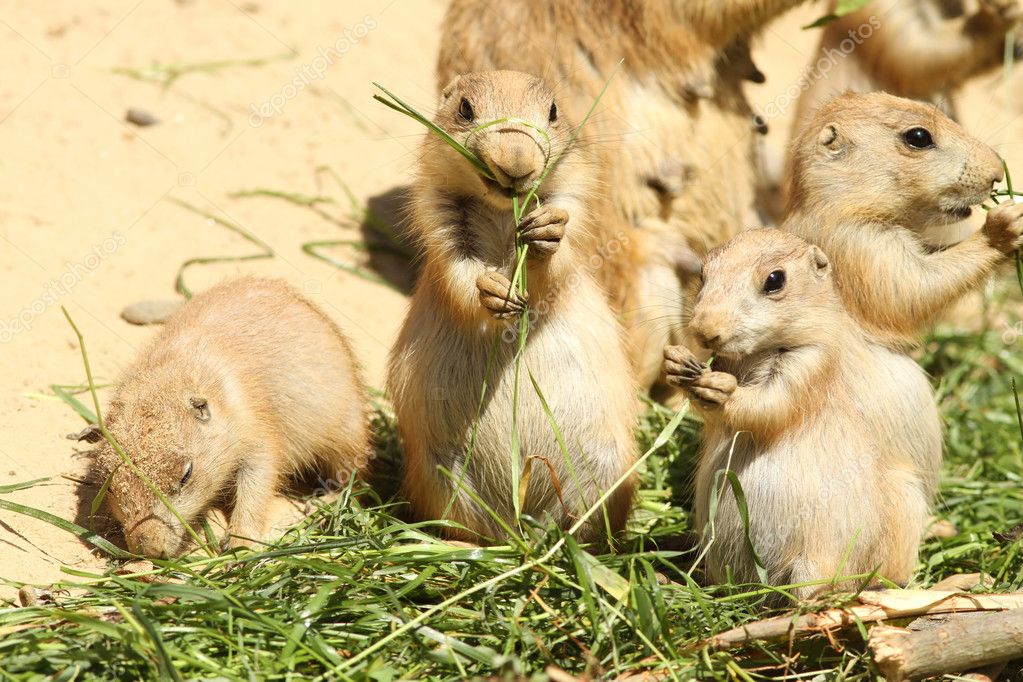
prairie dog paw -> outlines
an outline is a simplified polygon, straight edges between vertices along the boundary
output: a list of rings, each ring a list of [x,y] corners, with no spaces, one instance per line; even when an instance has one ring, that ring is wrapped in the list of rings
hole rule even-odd
[[[1009,253],[1023,246],[1023,204],[1004,202],[989,210],[983,230],[991,246],[1004,253]]]
[[[721,405],[732,395],[737,387],[737,380],[733,375],[722,372],[707,371],[702,374],[688,387],[688,391],[696,398],[708,405],[716,406]]]
[[[502,319],[517,316],[524,311],[528,296],[522,296],[517,292],[512,290],[512,285],[510,280],[502,274],[497,272],[486,272],[478,277],[476,284],[478,289],[481,303],[495,318]]]
[[[707,370],[689,349],[684,346],[666,346],[664,350],[664,360],[663,367],[667,383],[670,385],[687,388]]]
[[[522,240],[529,245],[529,256],[537,258],[548,258],[557,250],[564,235],[569,216],[565,210],[549,204],[545,204],[536,208],[526,215],[519,226],[518,230]]]

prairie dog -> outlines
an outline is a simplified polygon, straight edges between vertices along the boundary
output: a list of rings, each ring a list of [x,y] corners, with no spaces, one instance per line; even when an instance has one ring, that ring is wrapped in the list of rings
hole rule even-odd
[[[582,144],[596,148],[600,195],[594,205],[593,232],[581,245],[585,255],[600,254],[603,262],[597,273],[627,331],[631,358],[643,388],[650,388],[660,377],[661,350],[666,343],[680,341],[683,324],[680,305],[700,255],[725,240],[754,213],[755,152],[752,110],[742,90],[743,78],[761,78],[742,45],[761,25],[802,0],[510,0],[496,4],[483,0],[453,0],[446,16],[438,65],[439,87],[461,72],[515,68],[540,75],[558,91],[560,104],[571,120],[580,121],[608,85],[596,111],[582,133]]]
[[[241,546],[264,535],[268,502],[289,474],[314,469],[340,486],[365,467],[369,451],[369,427],[365,392],[347,339],[324,313],[282,280],[243,278],[221,283],[182,306],[121,377],[105,415],[105,425],[131,460],[162,492],[189,524],[200,520],[217,502],[226,501],[230,506],[229,546]],[[114,517],[121,525],[130,551],[163,559],[185,550],[189,535],[179,520],[140,478],[128,468],[105,440],[96,457],[97,474],[113,476],[105,499]],[[96,427],[79,433],[79,438],[93,443],[103,439]]]
[[[715,486],[723,490],[713,523],[714,532],[705,536],[709,573],[715,581],[724,581],[729,570],[737,581],[757,582],[757,573],[733,494],[716,472],[727,468],[738,476],[748,503],[752,544],[764,564],[771,584],[790,584],[872,572],[904,584],[915,567],[920,538],[928,522],[928,508],[936,487],[942,447],[939,417],[927,379],[911,359],[872,342],[844,308],[833,284],[831,264],[822,250],[791,234],[760,228],[743,233],[708,255],[691,325],[693,336],[717,355],[709,371],[683,346],[665,348],[665,369],[669,383],[682,387],[705,420],[701,458],[696,477],[696,527],[708,528],[710,499]],[[795,592],[803,599],[819,590],[821,585],[798,588]]]
[[[792,192],[782,229],[796,234],[824,250],[835,264],[835,282],[846,308],[869,332],[894,347],[915,342],[920,331],[960,297],[980,285],[998,264],[1023,243],[1023,205],[1003,203],[989,211],[983,228],[947,250],[929,251],[921,235],[928,228],[968,218],[972,207],[985,201],[1003,174],[1001,161],[993,150],[969,134],[934,107],[882,93],[861,94],[849,93],[838,96],[820,108],[793,144]]]
[[[599,286],[579,264],[578,244],[591,219],[585,208],[593,188],[585,149],[567,148],[572,129],[552,91],[537,78],[513,71],[462,74],[445,89],[434,122],[480,157],[498,180],[484,179],[468,161],[432,134],[427,135],[413,192],[411,225],[424,253],[424,263],[403,328],[390,355],[388,385],[405,451],[404,493],[420,519],[450,519],[466,527],[445,529],[450,538],[475,541],[501,538],[505,531],[472,497],[477,496],[506,523],[515,527],[513,500],[521,482],[511,478],[514,357],[518,342],[518,318],[525,302],[511,291],[516,236],[511,194],[524,195],[552,159],[562,158],[539,186],[540,205],[527,213],[518,231],[529,246],[527,263],[530,327],[521,362],[518,421],[521,450],[519,470],[532,469],[521,512],[539,518],[548,515],[567,528],[635,462],[633,429],[637,406],[619,326]],[[586,540],[623,529],[631,503],[633,484],[631,477],[611,495],[605,506],[606,520],[597,512],[580,532]],[[571,458],[567,462],[529,378],[530,372],[540,386],[560,428]],[[508,118],[508,123],[476,129],[484,123]],[[525,120],[546,133],[550,146],[538,130],[514,121]]]
[[[827,72],[815,79],[799,98],[794,134],[799,132],[814,110],[837,94],[849,90],[860,92],[885,91],[895,95],[939,105],[950,116],[955,115],[950,95],[969,79],[997,67],[1003,59],[1005,32],[1017,25],[1022,9],[1016,0],[876,0],[864,8],[843,16],[824,27],[818,52],[814,61],[818,68],[827,65]]]

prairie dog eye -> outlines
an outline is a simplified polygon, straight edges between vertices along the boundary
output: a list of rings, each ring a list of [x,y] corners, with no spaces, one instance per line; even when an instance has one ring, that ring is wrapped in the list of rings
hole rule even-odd
[[[182,478],[179,483],[179,486],[183,487],[190,479],[193,469],[193,464],[190,460],[185,467]]]
[[[782,290],[785,284],[786,278],[785,272],[782,270],[775,270],[770,273],[765,280],[763,286],[763,293],[768,294],[775,293]]]
[[[549,122],[554,123],[557,119],[558,115],[558,111],[556,103],[552,102],[549,112]]]
[[[460,104],[458,113],[460,117],[467,121],[474,121],[474,112],[470,102],[466,98],[462,98]]]
[[[915,149],[925,149],[935,146],[932,137],[929,131],[921,127],[915,127],[903,133],[903,139],[908,146]]]

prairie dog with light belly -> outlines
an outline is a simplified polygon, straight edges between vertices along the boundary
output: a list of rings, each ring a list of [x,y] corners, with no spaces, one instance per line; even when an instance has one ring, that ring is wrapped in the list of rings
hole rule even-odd
[[[453,0],[445,17],[438,66],[438,87],[443,87],[458,73],[496,69],[517,69],[540,75],[559,92],[559,104],[571,120],[580,121],[600,97],[598,107],[581,134],[580,143],[596,151],[596,173],[601,191],[594,204],[590,234],[577,242],[586,258],[598,253],[604,262],[594,275],[606,289],[628,335],[630,357],[644,390],[659,383],[662,346],[682,340],[682,301],[701,254],[726,240],[754,214],[756,149],[753,112],[743,90],[744,79],[762,79],[743,44],[765,24],[802,0],[517,0],[494,3],[483,0]]]
[[[367,399],[348,340],[325,314],[284,281],[246,278],[225,282],[195,297],[171,315],[165,326],[121,377],[105,415],[105,426],[138,469],[149,478],[188,523],[198,523],[217,502],[226,502],[230,509],[227,545],[240,546],[262,538],[266,531],[268,503],[290,474],[313,469],[340,487],[367,465],[370,444]],[[180,553],[188,544],[188,530],[139,476],[129,469],[105,440],[96,457],[96,473],[111,480],[105,501],[122,528],[130,551],[163,559]],[[103,439],[97,427],[78,433],[78,439],[96,443]]]
[[[717,472],[726,468],[737,475],[748,503],[751,542],[773,585],[792,584],[869,573],[905,584],[915,567],[919,543],[928,521],[929,504],[936,489],[942,449],[939,417],[928,380],[912,360],[874,343],[844,309],[834,285],[830,261],[821,250],[794,235],[763,228],[742,233],[708,255],[690,329],[697,341],[717,354],[709,371],[683,346],[665,348],[665,370],[669,383],[683,388],[705,421],[700,461],[696,477],[696,522],[699,529],[709,529],[709,504],[715,485],[723,491],[713,523],[714,533],[704,535],[709,573],[714,580],[757,581],[757,572],[734,496]],[[812,596],[822,585],[797,588],[800,598]]]
[[[969,134],[934,107],[883,93],[847,94],[836,97],[820,109],[793,143],[792,189],[786,218],[781,227],[820,247],[835,264],[835,283],[846,308],[871,334],[895,347],[914,343],[921,331],[952,303],[979,286],[1007,256],[1023,245],[1023,205],[1005,202],[991,209],[982,228],[957,244],[937,252],[927,248],[922,235],[927,228],[962,220],[971,214],[971,208],[987,200],[993,185],[1004,177],[1001,161],[992,149]]]
[[[451,147],[429,133],[423,146],[412,198],[411,224],[425,258],[404,325],[391,352],[387,382],[405,452],[404,493],[420,519],[450,519],[465,527],[444,529],[450,537],[477,542],[499,540],[505,534],[500,523],[515,526],[513,495],[518,495],[521,481],[512,480],[513,390],[519,319],[527,302],[511,289],[516,237],[511,196],[524,196],[537,181],[540,204],[528,212],[517,230],[529,247],[526,269],[531,320],[522,359],[518,404],[519,470],[531,469],[521,511],[536,518],[551,517],[564,528],[570,526],[626,473],[636,458],[632,431],[638,407],[618,324],[599,286],[579,264],[578,242],[589,224],[588,201],[593,188],[585,148],[568,148],[572,129],[550,89],[536,77],[516,72],[501,71],[460,75],[444,91],[434,122],[484,161],[497,180],[487,179]],[[631,476],[611,494],[603,508],[580,531],[585,540],[623,529],[628,515],[634,486]],[[567,462],[529,378],[531,374],[542,389],[570,454]],[[484,124],[501,118],[508,122],[491,126]],[[544,168],[561,158],[544,178]]]

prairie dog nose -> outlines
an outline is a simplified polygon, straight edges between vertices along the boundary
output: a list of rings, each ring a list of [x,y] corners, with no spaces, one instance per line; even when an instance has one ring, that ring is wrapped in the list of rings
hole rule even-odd
[[[701,346],[710,350],[714,350],[720,345],[721,339],[721,335],[717,333],[700,331],[695,331],[694,335],[697,341]]]
[[[706,315],[701,315],[697,314],[692,320],[689,325],[689,331],[693,337],[701,346],[710,350],[714,350],[721,345],[722,336],[719,330],[712,324],[713,320],[708,319]]]
[[[147,557],[165,559],[170,558],[171,553],[167,539],[163,534],[154,530],[150,527],[126,534],[126,543],[131,553],[142,555]]]
[[[519,190],[542,173],[545,161],[543,150],[530,133],[516,128],[505,128],[486,136],[480,151],[480,157],[491,170],[500,184],[505,187],[514,187]]]

